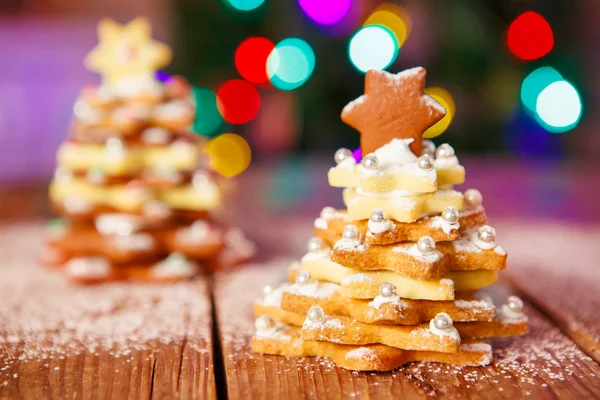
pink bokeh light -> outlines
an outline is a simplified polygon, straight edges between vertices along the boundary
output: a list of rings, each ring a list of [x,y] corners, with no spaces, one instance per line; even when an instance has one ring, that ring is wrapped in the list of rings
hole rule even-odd
[[[332,25],[341,21],[349,12],[351,4],[351,0],[329,0],[325,1],[321,0],[298,0],[300,6],[307,16],[320,25]]]

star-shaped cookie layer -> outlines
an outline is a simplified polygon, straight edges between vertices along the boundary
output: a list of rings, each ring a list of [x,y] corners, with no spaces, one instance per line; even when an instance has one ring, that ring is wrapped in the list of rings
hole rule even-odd
[[[445,109],[432,98],[424,93],[426,70],[420,66],[395,74],[391,74],[385,71],[370,70],[366,73],[365,84],[365,94],[350,103],[343,109],[341,117],[344,122],[358,130],[361,135],[361,148],[364,155],[371,153],[396,138],[410,138],[415,139],[409,148],[417,155],[421,155],[422,147],[422,135],[425,130],[444,117]]]
[[[150,74],[169,63],[171,59],[171,51],[168,46],[151,39],[151,29],[148,19],[139,17],[123,26],[110,19],[103,19],[98,26],[98,33],[99,43],[86,57],[85,64],[88,69],[101,74],[105,83],[112,83],[120,78]]]

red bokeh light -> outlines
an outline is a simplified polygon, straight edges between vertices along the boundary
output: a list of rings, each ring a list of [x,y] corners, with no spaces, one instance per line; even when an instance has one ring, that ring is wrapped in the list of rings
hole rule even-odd
[[[508,28],[507,43],[510,50],[515,56],[524,60],[535,60],[549,53],[553,47],[554,41],[552,29],[548,22],[539,14],[531,11],[527,11],[515,19]]]
[[[249,82],[242,80],[229,80],[222,85],[217,92],[217,106],[220,113],[227,122],[234,124],[243,124],[252,120],[257,114],[260,108],[260,96],[257,89]]]
[[[235,55],[235,66],[242,77],[250,82],[259,85],[264,85],[269,83],[266,64],[268,56],[275,47],[274,43],[267,39],[262,37],[252,37],[243,41],[236,50]]]

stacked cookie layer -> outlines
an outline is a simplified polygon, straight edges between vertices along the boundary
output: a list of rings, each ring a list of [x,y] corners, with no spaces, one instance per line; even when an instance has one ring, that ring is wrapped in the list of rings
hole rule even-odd
[[[445,144],[436,149],[431,141],[423,141],[423,155],[416,157],[409,147],[414,139],[393,139],[357,164],[349,151],[341,148],[334,156],[338,165],[329,171],[329,183],[335,187],[344,187],[344,201],[348,210],[336,210],[327,206],[315,221],[315,237],[310,240],[307,253],[299,263],[290,268],[288,283],[276,288],[266,288],[264,298],[255,303],[256,331],[252,344],[254,351],[271,354],[329,357],[341,367],[356,370],[390,370],[410,361],[427,361],[476,366],[490,364],[492,357],[491,346],[480,339],[518,335],[527,333],[527,319],[522,310],[522,302],[513,296],[498,310],[489,300],[477,295],[478,291],[496,282],[500,271],[506,267],[507,254],[496,242],[495,230],[488,225],[481,195],[477,190],[467,190],[464,194],[454,190],[453,185],[464,183],[465,173],[451,147]]]
[[[238,229],[227,229],[213,222],[212,217],[221,205],[226,186],[208,169],[200,138],[188,130],[195,118],[195,106],[188,83],[183,78],[172,78],[164,83],[144,74],[99,86],[84,88],[75,105],[75,113],[68,140],[58,149],[56,173],[50,187],[50,197],[53,208],[64,218],[50,226],[44,260],[77,282],[97,282],[119,279],[158,281],[171,281],[189,278],[206,269],[214,269],[236,264],[250,258],[255,248]]]

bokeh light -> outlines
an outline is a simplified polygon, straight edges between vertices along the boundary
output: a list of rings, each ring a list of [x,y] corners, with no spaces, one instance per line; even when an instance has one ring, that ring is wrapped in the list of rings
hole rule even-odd
[[[217,96],[213,91],[207,88],[199,87],[192,87],[192,98],[195,104],[196,110],[196,115],[193,127],[193,132],[206,136],[210,136],[219,131],[223,123],[223,119],[217,107]]]
[[[452,121],[456,110],[454,99],[448,91],[442,88],[436,87],[425,88],[425,93],[432,97],[446,109],[446,115],[439,121],[425,131],[423,135],[424,138],[433,138],[442,134],[448,127]]]
[[[257,8],[264,3],[265,0],[225,0],[226,2],[234,8],[241,11],[249,11]]]
[[[256,116],[260,108],[260,96],[257,89],[250,83],[243,80],[229,80],[221,86],[217,92],[217,106],[220,113],[227,122],[234,124],[243,124],[248,122]]]
[[[553,68],[548,66],[544,66],[537,69],[530,73],[522,82],[520,94],[521,100],[525,107],[531,112],[535,112],[537,100],[540,93],[549,85],[557,81],[564,80],[560,73]]]
[[[401,6],[393,3],[386,3],[376,8],[372,14],[367,19],[363,26],[376,25],[386,26],[394,35],[398,46],[401,47],[407,39],[412,24],[410,16]]]
[[[362,150],[360,147],[351,152],[357,164],[361,162],[362,160]]]
[[[351,4],[351,0],[297,0],[300,6],[307,16],[317,23],[323,25],[331,25],[340,22],[349,12]]]
[[[269,78],[267,74],[267,60],[270,54],[275,47],[274,43],[267,39],[262,37],[252,37],[243,41],[236,50],[235,55],[235,66],[242,77],[248,81],[258,85],[263,85],[269,83]]]
[[[552,50],[554,43],[553,32],[548,22],[539,14],[531,11],[527,11],[515,19],[509,26],[507,36],[507,43],[510,50],[516,57],[525,60],[535,60],[547,54]]]
[[[373,69],[378,70],[382,70],[388,67],[397,57],[399,50],[394,34],[386,27],[379,25],[369,25],[358,30],[350,40],[349,47],[349,56],[352,63],[359,71],[364,72]]]
[[[226,177],[233,177],[245,171],[249,165],[251,160],[251,149],[245,139],[238,135],[231,133],[227,133],[219,136],[213,139],[206,144],[203,151],[209,156],[209,165],[216,171]]]
[[[582,114],[582,104],[581,99],[577,90],[571,83],[562,80],[552,83],[542,90],[537,99],[536,108],[537,118],[543,128],[553,133],[562,133],[573,129],[578,123]]]
[[[315,63],[315,55],[310,45],[301,39],[297,38],[287,38],[277,44],[267,59],[267,72],[270,82],[277,88],[281,90],[292,90],[297,88],[304,84],[310,77],[314,71]]]

